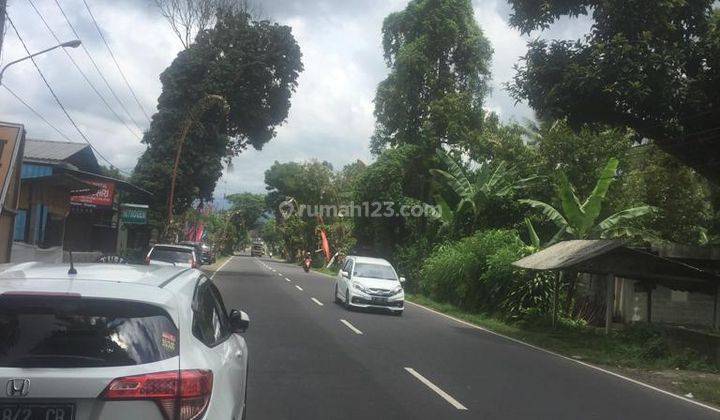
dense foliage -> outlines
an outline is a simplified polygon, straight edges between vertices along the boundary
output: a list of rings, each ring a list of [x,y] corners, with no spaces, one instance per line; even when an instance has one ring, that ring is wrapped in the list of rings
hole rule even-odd
[[[526,99],[538,114],[538,121],[519,124],[483,110],[482,105],[487,92],[492,49],[475,20],[470,0],[411,0],[405,9],[387,16],[382,27],[383,47],[390,74],[377,88],[375,100],[376,129],[369,145],[376,158],[370,165],[356,160],[339,171],[326,162],[276,162],[265,172],[266,197],[252,196],[251,209],[262,200],[274,217],[256,229],[270,247],[291,260],[320,248],[320,232],[326,233],[332,254],[356,253],[387,258],[407,280],[406,289],[470,310],[514,319],[547,318],[553,313],[570,318],[580,312],[574,309],[577,275],[534,274],[514,268],[510,263],[563,239],[621,238],[642,245],[666,240],[695,245],[718,242],[720,194],[705,178],[706,168],[674,149],[673,141],[698,129],[712,129],[706,111],[717,108],[718,82],[718,14],[708,1],[661,1],[653,14],[641,12],[643,1],[510,1],[514,9],[512,24],[526,32],[545,28],[564,15],[592,14],[596,22],[587,38],[577,42],[533,40],[510,89],[517,99]],[[395,210],[408,205],[435,205],[442,211],[415,217],[396,213],[390,217],[338,214],[297,214],[301,206],[366,204],[389,203]]]
[[[550,307],[551,299],[548,286],[549,281],[546,276],[535,277],[512,267],[511,263],[532,252],[518,237],[517,232],[505,230],[485,230],[460,240],[439,245],[425,261],[421,271],[421,291],[438,300],[449,302],[461,307],[475,311],[500,312],[509,315],[521,315],[533,308],[545,310]]]
[[[255,21],[242,11],[220,13],[214,27],[200,32],[194,43],[180,53],[170,66],[161,75],[163,89],[159,98],[158,111],[153,117],[151,125],[143,140],[148,147],[139,160],[132,177],[132,182],[155,194],[155,201],[151,206],[157,218],[166,209],[175,154],[178,149],[178,134],[196,104],[208,95],[218,95],[225,99],[225,109],[213,106],[203,110],[192,125],[183,147],[177,178],[174,205],[176,213],[182,213],[197,200],[206,201],[211,200],[216,183],[222,172],[222,163],[249,146],[259,149],[275,135],[275,127],[286,119],[290,104],[290,97],[296,86],[299,73],[302,69],[300,50],[288,27],[265,21]]]
[[[511,91],[516,98],[526,100],[542,119],[566,118],[575,127],[588,123],[600,123],[620,128],[630,127],[642,137],[654,140],[658,146],[714,181],[720,173],[720,167],[705,153],[710,150],[717,154],[717,133],[720,116],[720,9],[714,0],[662,0],[650,2],[643,0],[509,0],[514,10],[510,23],[527,34],[536,29],[545,29],[564,16],[591,15],[594,23],[586,37],[578,40],[545,40],[537,37],[529,43],[527,53],[521,61]]]

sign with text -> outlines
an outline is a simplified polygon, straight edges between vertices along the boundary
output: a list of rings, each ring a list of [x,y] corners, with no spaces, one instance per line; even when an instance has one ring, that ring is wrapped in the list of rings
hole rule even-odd
[[[121,219],[123,223],[128,224],[147,224],[147,213],[148,209],[147,206],[131,205],[121,205]]]
[[[78,204],[86,204],[104,207],[110,207],[113,203],[115,191],[115,183],[112,182],[89,180],[83,180],[83,182],[96,186],[99,189],[96,193],[88,195],[71,196],[71,202]]]

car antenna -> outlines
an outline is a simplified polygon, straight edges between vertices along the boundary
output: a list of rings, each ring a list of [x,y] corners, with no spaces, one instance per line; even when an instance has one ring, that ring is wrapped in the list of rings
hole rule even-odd
[[[73,275],[77,274],[77,270],[74,268],[73,255],[71,250],[68,251],[69,253],[70,267],[68,271],[68,275]]]

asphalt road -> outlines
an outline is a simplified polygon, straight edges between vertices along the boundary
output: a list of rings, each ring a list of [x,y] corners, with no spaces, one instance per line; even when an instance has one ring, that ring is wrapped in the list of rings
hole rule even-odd
[[[349,312],[333,302],[333,278],[315,273],[305,273],[299,267],[267,259],[235,256],[216,273],[214,279],[222,293],[227,307],[245,310],[251,317],[251,327],[245,335],[250,350],[250,372],[248,396],[248,419],[444,419],[461,418],[484,419],[720,419],[720,413],[662,393],[458,322],[408,303],[402,318],[381,313]]]

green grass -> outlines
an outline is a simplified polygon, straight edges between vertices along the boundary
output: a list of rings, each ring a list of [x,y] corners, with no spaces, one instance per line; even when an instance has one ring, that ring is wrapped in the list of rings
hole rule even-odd
[[[677,386],[683,394],[691,393],[695,399],[702,401],[708,402],[716,406],[720,406],[720,381],[714,380],[705,380],[695,379],[693,380],[680,380]]]
[[[338,270],[324,267],[320,267],[322,268],[313,268],[313,271],[316,271],[325,274],[333,276],[335,276],[338,274]]]

